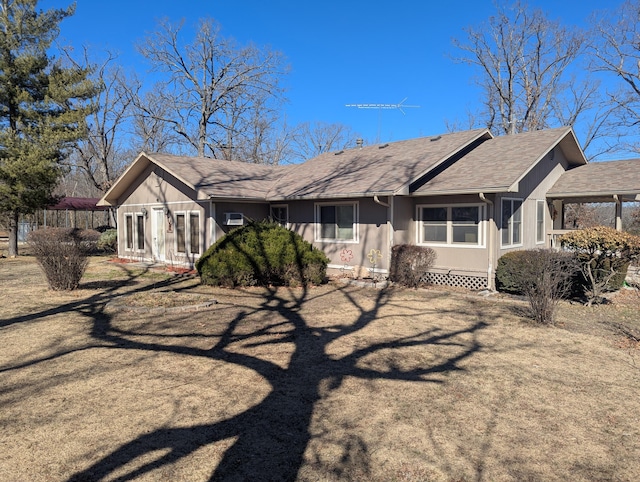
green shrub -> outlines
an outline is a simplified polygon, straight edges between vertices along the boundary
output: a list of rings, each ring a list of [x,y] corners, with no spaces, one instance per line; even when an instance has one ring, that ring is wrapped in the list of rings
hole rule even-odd
[[[118,245],[117,230],[118,229],[112,228],[102,232],[97,242],[97,249],[107,253],[113,253],[117,252]]]
[[[328,258],[299,235],[275,223],[267,222],[256,222],[229,232],[208,249],[196,264],[202,283],[206,284],[231,287],[261,285],[259,286],[276,285],[293,286],[322,283],[325,278]]]
[[[506,253],[498,259],[495,276],[496,276],[496,288],[498,291],[516,294],[523,294],[520,284],[520,279],[518,275],[522,268],[522,264],[525,262],[526,252],[522,250],[512,251]]]
[[[390,271],[389,278],[391,281],[405,286],[414,288],[419,286],[423,277],[433,265],[436,258],[436,254],[434,250],[428,247],[402,244],[404,245],[396,245],[392,247]]]
[[[95,250],[99,235],[98,231],[62,228],[37,229],[29,234],[28,241],[33,253],[44,272],[50,288],[54,290],[72,290],[77,288],[89,261],[87,256]]]

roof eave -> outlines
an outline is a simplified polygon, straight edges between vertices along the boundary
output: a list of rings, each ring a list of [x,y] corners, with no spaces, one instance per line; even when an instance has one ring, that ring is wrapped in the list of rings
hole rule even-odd
[[[267,201],[282,201],[305,200],[341,199],[346,198],[364,198],[378,196],[393,196],[396,194],[393,190],[385,191],[381,191],[376,191],[355,192],[347,193],[335,193],[318,195],[318,194],[293,195],[289,196],[271,196],[267,197]]]
[[[479,195],[480,193],[487,194],[487,193],[494,194],[506,192],[517,192],[517,187],[515,190],[510,186],[499,186],[497,187],[491,187],[475,188],[451,190],[430,190],[423,192],[417,192],[410,194],[415,197],[427,197],[445,195]]]
[[[137,177],[146,168],[148,164],[140,167],[143,158],[150,162],[149,158],[143,150],[136,158],[125,170],[105,193],[96,205],[101,206],[116,206],[118,198],[123,194],[126,188],[123,183],[131,177],[131,180],[125,184],[129,185],[131,181]]]
[[[615,199],[614,196],[628,198],[632,198],[635,200],[640,200],[640,190],[625,190],[623,191],[618,191],[614,192],[606,191],[608,192],[598,191],[574,192],[551,192],[547,193],[547,198],[554,199],[579,198],[584,198],[593,197]]]

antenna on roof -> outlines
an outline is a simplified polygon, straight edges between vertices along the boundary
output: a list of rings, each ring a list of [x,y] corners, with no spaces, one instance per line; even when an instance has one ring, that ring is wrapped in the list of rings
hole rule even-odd
[[[396,109],[400,111],[404,115],[406,115],[403,108],[420,108],[420,105],[408,105],[404,104],[408,98],[406,96],[402,101],[396,104],[382,104],[378,103],[356,104],[346,104],[345,107],[354,107],[360,109]]]
[[[354,107],[360,109],[378,109],[379,111],[378,127],[377,142],[381,141],[380,140],[380,132],[381,116],[380,114],[383,109],[395,109],[400,111],[403,115],[407,115],[406,114],[403,109],[408,108],[420,108],[420,105],[409,105],[405,104],[408,98],[409,97],[405,97],[402,101],[396,104],[371,103],[355,104],[346,104],[345,107]]]

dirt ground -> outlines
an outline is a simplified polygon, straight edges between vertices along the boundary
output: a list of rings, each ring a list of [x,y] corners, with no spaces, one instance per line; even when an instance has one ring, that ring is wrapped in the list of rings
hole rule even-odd
[[[560,308],[558,327],[540,327],[521,316],[526,305],[516,300],[441,289],[375,289],[333,284],[306,289],[256,289],[226,290],[200,286],[193,276],[159,272],[94,257],[78,291],[63,293],[49,291],[34,259],[25,256],[0,261],[0,481],[188,480],[409,481],[640,481],[640,349],[628,332],[639,329],[639,294],[623,291],[611,304],[589,308],[565,302]]]

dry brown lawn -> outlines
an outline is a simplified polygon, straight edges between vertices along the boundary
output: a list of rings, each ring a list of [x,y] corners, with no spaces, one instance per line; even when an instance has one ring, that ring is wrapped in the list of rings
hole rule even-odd
[[[567,304],[561,307],[558,327],[536,327],[520,315],[526,305],[507,299],[485,298],[460,291],[388,289],[384,290],[333,285],[304,289],[262,289],[224,290],[200,286],[197,280],[94,258],[78,291],[66,293],[48,291],[41,271],[30,257],[0,260],[0,481],[186,480],[417,481],[640,480],[640,348],[623,330],[638,330],[638,294],[624,292],[616,303],[591,308]],[[189,310],[173,309],[213,298],[218,303]],[[157,311],[148,300],[171,298],[158,304],[172,309]]]

